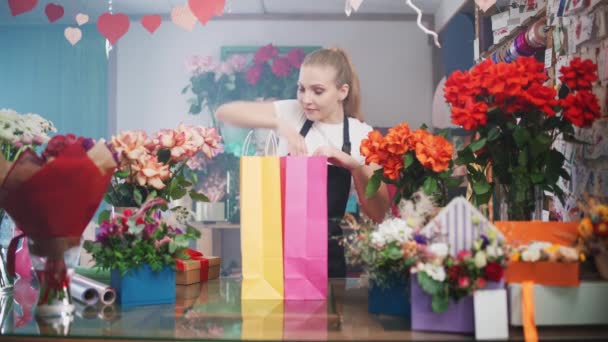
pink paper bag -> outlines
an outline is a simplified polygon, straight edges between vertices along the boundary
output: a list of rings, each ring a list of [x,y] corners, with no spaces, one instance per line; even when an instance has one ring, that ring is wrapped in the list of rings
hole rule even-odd
[[[328,271],[327,249],[328,245],[327,188],[327,157],[281,157],[281,175],[283,207],[284,261],[284,298],[292,300],[321,300],[327,297]]]

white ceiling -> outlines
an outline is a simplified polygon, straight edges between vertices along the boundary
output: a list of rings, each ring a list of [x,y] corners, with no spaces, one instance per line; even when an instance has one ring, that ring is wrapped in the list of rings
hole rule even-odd
[[[344,15],[345,0],[226,0],[225,14],[309,14]],[[61,4],[65,11],[64,17],[58,22],[68,24],[74,23],[74,16],[78,13],[88,14],[93,20],[104,12],[108,11],[108,0],[39,0],[36,8],[30,12],[15,17],[11,16],[7,1],[0,1],[0,24],[41,23],[49,23],[43,11],[46,4],[51,2]],[[133,16],[139,16],[147,14],[168,14],[173,7],[185,4],[187,0],[112,0],[114,13],[123,13]],[[357,14],[411,14],[415,13],[406,5],[406,0],[364,0]],[[442,0],[413,0],[414,4],[421,8],[424,14],[433,15],[440,7]]]

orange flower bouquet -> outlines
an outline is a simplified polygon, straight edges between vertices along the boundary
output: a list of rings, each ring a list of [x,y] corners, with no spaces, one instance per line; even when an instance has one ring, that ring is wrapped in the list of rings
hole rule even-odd
[[[589,60],[582,61],[577,57],[567,66],[560,69],[562,85],[558,93],[554,88],[544,84],[548,78],[544,70],[544,64],[531,57],[521,57],[512,63],[494,63],[489,59],[473,67],[471,71],[456,71],[447,79],[445,87],[445,99],[451,107],[453,123],[471,131],[473,138],[470,144],[458,153],[457,164],[467,165],[467,177],[473,191],[472,202],[479,206],[488,203],[498,182],[501,186],[495,194],[504,194],[504,200],[499,202],[508,214],[508,220],[531,220],[538,191],[548,191],[562,199],[564,193],[557,183],[560,177],[569,180],[570,176],[564,166],[565,156],[552,146],[560,133],[566,141],[575,141],[573,125],[580,127],[589,127],[600,114],[598,100],[591,90],[593,82],[597,80],[597,66]],[[491,165],[492,179],[487,179]]]
[[[441,135],[433,135],[424,128],[411,131],[409,125],[405,122],[390,128],[386,136],[375,130],[369,133],[366,139],[362,141],[360,152],[364,156],[366,165],[375,164],[382,166],[373,175],[367,184],[366,197],[374,196],[382,182],[393,185],[398,189],[392,201],[396,205],[403,199],[409,200],[416,192],[422,188],[425,194],[433,196],[438,205],[444,205],[447,197],[447,187],[458,185],[459,181],[452,177],[452,159],[453,145]]]

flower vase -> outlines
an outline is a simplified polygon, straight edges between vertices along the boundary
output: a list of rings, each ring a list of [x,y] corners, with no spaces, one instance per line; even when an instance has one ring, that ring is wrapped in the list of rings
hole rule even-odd
[[[81,237],[65,237],[59,238],[40,239],[28,238],[28,245],[32,266],[38,279],[39,294],[36,309],[36,316],[45,317],[61,317],[74,314],[74,307],[70,293],[70,281],[79,260]]]
[[[543,191],[538,186],[534,186],[526,188],[524,187],[518,188],[518,185],[503,184],[499,181],[495,179],[494,194],[494,219],[502,221],[529,221],[542,219],[543,195]]]
[[[386,277],[384,281],[380,283],[374,280],[370,279],[370,284],[368,292],[368,312],[376,314],[380,314],[407,317],[410,317],[411,312],[410,303],[410,294],[409,277],[404,277],[400,275],[393,274]]]

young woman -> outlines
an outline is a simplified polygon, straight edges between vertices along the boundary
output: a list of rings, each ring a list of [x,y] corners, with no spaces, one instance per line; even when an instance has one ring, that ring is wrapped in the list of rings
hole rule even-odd
[[[364,165],[364,158],[360,153],[360,143],[373,128],[364,122],[360,108],[360,91],[358,77],[347,54],[340,48],[318,50],[306,56],[301,66],[298,83],[297,100],[287,100],[271,102],[235,102],[222,105],[216,113],[218,119],[229,124],[242,127],[274,129],[279,136],[279,155],[314,155],[327,156],[329,163],[327,189],[328,215],[329,219],[328,272],[329,277],[345,277],[346,269],[343,246],[338,243],[342,233],[339,223],[344,215],[352,180],[357,192],[362,211],[374,221],[380,222],[389,208],[389,199],[386,187],[382,185],[376,195],[369,199],[365,197],[365,191],[368,180],[379,165]]]

